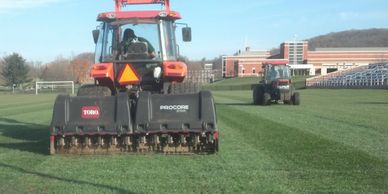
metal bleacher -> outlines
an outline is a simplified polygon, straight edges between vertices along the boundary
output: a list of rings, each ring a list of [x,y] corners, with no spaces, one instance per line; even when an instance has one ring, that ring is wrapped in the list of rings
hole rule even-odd
[[[324,76],[319,76],[310,78],[306,80],[306,87],[311,88],[388,88],[388,62],[383,63],[376,63],[365,66],[362,66],[347,70],[340,71],[334,72]]]

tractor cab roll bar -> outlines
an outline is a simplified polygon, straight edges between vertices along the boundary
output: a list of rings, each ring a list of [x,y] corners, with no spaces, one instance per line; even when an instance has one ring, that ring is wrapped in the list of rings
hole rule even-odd
[[[122,7],[128,5],[148,4],[159,4],[163,5],[165,10],[168,11],[170,10],[170,0],[115,0],[115,10],[116,12],[120,12]]]

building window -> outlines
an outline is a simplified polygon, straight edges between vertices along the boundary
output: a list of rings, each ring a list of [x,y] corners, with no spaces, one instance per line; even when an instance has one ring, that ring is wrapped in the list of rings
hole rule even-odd
[[[290,50],[289,48],[288,54],[289,64],[293,64],[294,65],[298,64],[302,64],[304,60],[304,43],[302,42],[295,42],[289,43]]]
[[[252,73],[255,74],[256,74],[256,69],[254,68],[252,68]]]

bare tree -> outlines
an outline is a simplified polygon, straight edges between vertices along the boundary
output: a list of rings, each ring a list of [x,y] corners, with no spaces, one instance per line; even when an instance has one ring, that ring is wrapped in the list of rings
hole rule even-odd
[[[87,82],[90,78],[88,73],[93,63],[94,55],[93,53],[82,53],[74,58],[70,63],[71,68],[72,72],[73,80],[74,81],[77,83],[83,83]]]
[[[42,74],[43,70],[42,66],[42,62],[38,61],[34,62],[27,62],[27,64],[29,67],[29,71],[27,75],[29,79],[33,80],[37,80],[41,79]]]
[[[4,62],[2,58],[0,58],[0,72],[2,72],[4,64]],[[1,75],[0,78],[0,85],[4,85],[5,83],[5,81],[2,77]]]
[[[61,56],[56,59],[43,67],[43,70],[41,78],[46,81],[54,81],[73,80],[72,72],[70,66],[70,60],[62,57]]]

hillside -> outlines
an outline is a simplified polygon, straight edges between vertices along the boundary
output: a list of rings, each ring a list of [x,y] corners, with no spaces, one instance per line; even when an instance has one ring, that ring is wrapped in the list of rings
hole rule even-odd
[[[307,39],[309,42],[309,50],[314,50],[315,48],[340,47],[388,47],[388,29],[366,29],[364,30],[351,30],[331,33]]]

